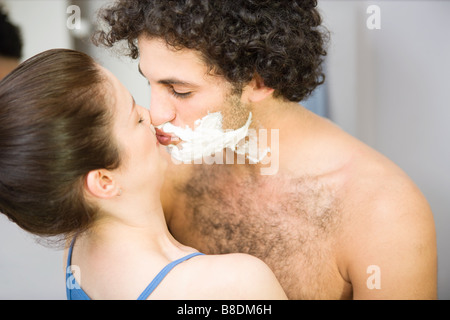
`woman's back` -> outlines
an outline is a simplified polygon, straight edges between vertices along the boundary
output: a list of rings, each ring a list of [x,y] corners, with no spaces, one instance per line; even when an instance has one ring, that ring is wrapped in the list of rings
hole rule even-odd
[[[164,300],[173,299],[177,300],[234,299],[286,299],[284,292],[270,269],[263,262],[256,258],[245,254],[204,255],[191,248],[181,246],[178,251],[168,252],[166,256],[160,252],[150,250],[144,246],[135,246],[132,242],[115,245],[120,242],[111,243],[110,247],[92,245],[81,240],[76,242],[73,252],[69,247],[66,253],[66,261],[71,264],[74,278],[66,279],[67,285],[71,287],[75,297],[82,297],[101,300],[112,299],[160,299]]]

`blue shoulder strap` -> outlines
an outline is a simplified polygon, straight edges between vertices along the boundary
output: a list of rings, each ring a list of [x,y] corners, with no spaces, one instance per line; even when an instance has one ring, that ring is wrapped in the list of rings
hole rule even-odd
[[[66,272],[66,295],[68,300],[91,300],[89,296],[83,291],[78,283],[75,278],[72,272],[72,268],[71,264],[73,247],[75,240],[75,236],[69,248],[67,261]]]
[[[203,255],[203,253],[197,252],[196,252],[179,259],[170,263],[164,268],[158,274],[141,294],[138,298],[137,300],[146,300],[161,282],[168,273],[177,265],[191,258],[199,255]]]
[[[76,238],[74,238],[69,249],[68,253],[66,275],[66,294],[68,300],[91,300],[89,296],[83,291],[78,283],[74,277],[71,268],[71,262],[73,247]],[[184,257],[170,263],[159,272],[158,274],[141,294],[138,298],[138,300],[146,300],[150,295],[162,281],[167,274],[176,266],[181,263],[189,259],[199,255],[203,255],[203,253],[197,252],[188,255]]]

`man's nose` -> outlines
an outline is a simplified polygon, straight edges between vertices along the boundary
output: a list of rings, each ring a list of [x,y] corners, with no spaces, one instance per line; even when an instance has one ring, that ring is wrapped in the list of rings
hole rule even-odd
[[[175,109],[170,103],[170,102],[165,100],[152,92],[150,104],[150,113],[153,125],[156,126],[172,121],[176,115]]]

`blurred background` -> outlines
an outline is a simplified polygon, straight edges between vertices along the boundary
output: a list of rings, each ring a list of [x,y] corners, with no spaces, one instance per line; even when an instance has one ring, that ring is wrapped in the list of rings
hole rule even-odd
[[[303,105],[317,113],[332,120],[346,131],[387,156],[401,167],[416,183],[429,201],[435,217],[438,246],[438,299],[450,300],[450,71],[450,1],[380,1],[318,0],[325,25],[331,32],[326,68],[327,80]],[[69,48],[83,51],[95,57],[99,63],[112,71],[133,94],[138,104],[149,107],[150,95],[146,82],[137,71],[137,62],[120,56],[116,52],[92,46],[89,42],[89,34],[96,20],[97,9],[111,1],[96,0],[82,1],[59,0],[0,0],[10,22],[20,29],[23,45],[19,62],[47,49],[56,48]],[[65,299],[65,272],[62,266],[63,252],[39,244],[35,238],[21,230],[1,215],[0,220],[0,299]],[[379,10],[379,16],[373,16],[378,12],[366,10],[374,4]],[[14,59],[8,58],[9,66]],[[4,62],[0,56],[0,66]]]

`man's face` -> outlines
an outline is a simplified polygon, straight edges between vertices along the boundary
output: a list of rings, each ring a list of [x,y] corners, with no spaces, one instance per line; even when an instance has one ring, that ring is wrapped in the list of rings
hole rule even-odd
[[[198,52],[186,49],[177,51],[167,46],[164,40],[139,37],[138,42],[140,54],[140,71],[150,84],[151,92],[150,111],[153,125],[157,126],[169,122],[178,127],[184,128],[188,126],[194,130],[194,122],[210,113],[221,111],[223,116],[223,129],[237,129],[245,124],[249,115],[250,107],[242,101],[240,94],[233,93],[233,86],[222,77],[208,73],[208,68]],[[158,130],[157,137],[161,144],[166,145],[170,143],[170,135]]]

